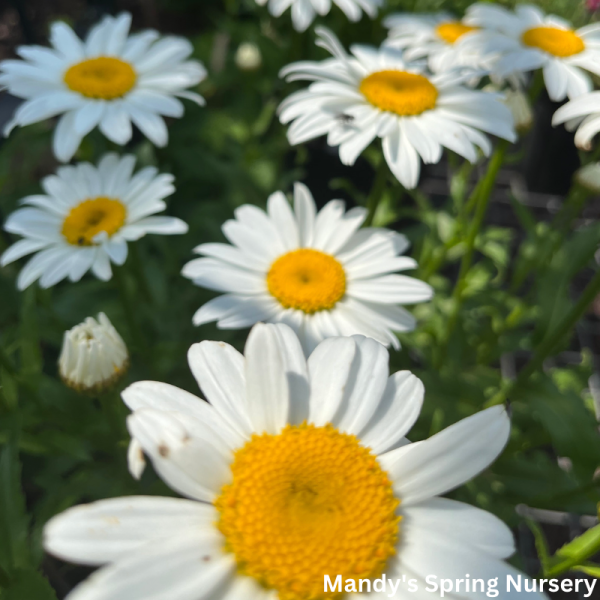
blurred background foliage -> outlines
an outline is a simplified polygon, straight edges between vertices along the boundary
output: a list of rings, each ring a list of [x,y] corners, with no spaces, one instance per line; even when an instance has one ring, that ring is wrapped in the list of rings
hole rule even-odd
[[[175,175],[177,191],[170,199],[168,211],[191,225],[189,235],[167,238],[151,235],[131,245],[128,261],[108,284],[88,276],[78,284],[63,283],[47,291],[34,285],[20,294],[14,284],[22,261],[0,270],[0,600],[48,600],[63,597],[88,571],[44,556],[40,544],[41,529],[48,518],[74,504],[127,494],[171,494],[149,467],[140,482],[133,481],[126,468],[127,435],[119,391],[134,380],[156,379],[199,393],[185,361],[188,346],[204,339],[221,339],[242,349],[247,331],[218,331],[215,326],[192,327],[192,314],[214,294],[195,287],[179,273],[198,243],[225,240],[219,227],[244,202],[264,207],[268,195],[279,188],[288,193],[294,180],[307,182],[320,206],[333,197],[343,197],[349,205],[366,203],[381,154],[374,146],[351,168],[344,167],[323,139],[291,149],[276,115],[277,104],[299,85],[284,83],[277,75],[282,66],[299,59],[323,59],[326,52],[314,46],[314,33],[296,34],[289,13],[275,20],[252,0],[113,0],[13,0],[0,6],[0,57],[10,57],[19,43],[45,43],[50,21],[59,18],[71,23],[81,35],[105,12],[133,11],[135,29],[147,27],[188,36],[210,74],[199,90],[208,100],[204,109],[187,102],[185,118],[170,122],[170,143],[166,149],[155,149],[139,135],[125,149],[138,157],[138,168],[150,164]],[[391,353],[391,370],[410,369],[423,379],[427,391],[424,410],[410,437],[418,441],[483,408],[492,399],[507,397],[513,414],[512,440],[501,458],[480,476],[451,496],[493,512],[520,532],[520,551],[513,562],[535,576],[541,567],[536,557],[547,539],[550,553],[582,530],[580,516],[586,514],[593,524],[600,498],[600,439],[590,379],[599,368],[599,298],[593,302],[578,325],[557,338],[557,331],[598,269],[594,258],[600,238],[598,201],[569,182],[579,162],[570,134],[549,128],[548,98],[539,98],[535,123],[529,134],[511,148],[483,227],[476,233],[474,257],[457,294],[455,288],[474,217],[471,192],[486,163],[470,167],[451,154],[440,165],[424,169],[421,188],[409,194],[388,179],[381,194],[374,224],[403,231],[413,243],[408,253],[420,262],[416,276],[428,281],[437,291],[433,302],[414,308],[420,324],[414,332],[401,335],[402,351]],[[64,330],[103,310],[127,342],[132,355],[131,369],[117,390],[98,398],[80,396],[60,382],[56,368]],[[53,123],[48,122],[17,130],[0,147],[0,217],[3,222],[23,196],[39,192],[39,181],[57,167],[49,149]],[[344,42],[381,43],[386,36],[380,20],[349,23],[338,8],[319,21],[334,30]],[[460,12],[473,2],[466,0],[388,0],[384,15],[395,10]],[[538,553],[524,527],[522,505],[564,514],[573,527],[533,526]],[[593,18],[578,0],[544,0],[538,4],[581,25]],[[75,159],[94,161],[112,146],[95,132],[87,138]],[[241,43],[256,44],[262,63],[252,70],[241,69],[235,55]],[[545,349],[540,368],[513,383],[540,347]],[[6,120],[15,105],[10,98],[0,95],[0,118]],[[4,232],[0,233],[0,253],[15,240]]]

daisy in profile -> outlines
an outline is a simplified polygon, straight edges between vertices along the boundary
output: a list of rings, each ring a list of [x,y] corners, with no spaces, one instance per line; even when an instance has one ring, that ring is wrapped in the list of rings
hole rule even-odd
[[[578,147],[584,150],[588,151],[592,149],[592,141],[595,136],[600,130],[600,91],[594,91],[575,98],[559,108],[553,115],[552,123],[554,126],[565,123],[566,127],[569,131],[577,130],[575,136],[575,142]]]
[[[199,309],[192,320],[197,325],[217,320],[219,328],[230,329],[247,327],[259,322],[286,322],[297,332],[306,350],[310,351],[326,337],[359,333],[372,337],[384,344],[400,347],[394,331],[407,331],[415,328],[414,316],[398,305],[426,301],[432,297],[432,289],[426,283],[395,272],[416,268],[417,264],[412,258],[399,256],[410,245],[404,235],[381,228],[359,229],[366,216],[366,209],[354,208],[345,213],[343,201],[333,199],[318,213],[311,193],[302,183],[296,183],[294,190],[294,210],[282,192],[277,192],[268,198],[267,213],[254,206],[244,205],[235,211],[235,219],[223,224],[223,232],[232,245],[213,243],[202,244],[194,250],[205,257],[192,260],[183,267],[183,274],[196,284],[225,294],[210,301]]]
[[[478,70],[490,70],[495,59],[494,55],[484,53],[477,46],[467,43],[474,37],[480,35],[481,31],[478,27],[469,25],[447,13],[427,14],[397,13],[386,17],[383,22],[384,26],[389,29],[386,45],[404,51],[404,59],[408,61],[427,58],[430,71],[437,73],[458,67],[468,67]]]
[[[486,155],[491,151],[491,144],[484,132],[512,141],[516,139],[511,112],[495,94],[467,89],[462,85],[465,75],[455,71],[431,75],[421,66],[405,62],[401,51],[385,46],[378,49],[365,46],[352,46],[352,55],[348,55],[333,34],[327,29],[317,27],[318,39],[317,44],[331,52],[333,58],[320,62],[299,62],[286,66],[280,74],[290,80],[309,80],[314,82],[306,89],[292,94],[280,105],[279,114],[282,123],[289,123],[288,140],[293,146],[326,134],[329,146],[338,146],[342,164],[352,165],[365,148],[376,138],[381,138],[386,161],[396,178],[408,189],[416,187],[420,172],[420,162],[438,163],[444,146],[474,163],[478,157],[478,148]]]
[[[184,109],[179,97],[204,104],[203,98],[196,93],[187,90],[204,79],[206,71],[198,61],[188,59],[193,49],[189,41],[176,37],[161,37],[154,30],[130,35],[131,14],[124,13],[117,17],[106,17],[90,31],[85,41],[80,40],[69,26],[61,22],[52,24],[50,38],[51,48],[24,45],[16,50],[23,60],[5,60],[0,63],[0,87],[25,100],[5,129],[5,136],[16,126],[24,126],[62,114],[55,131],[53,146],[56,157],[63,162],[69,161],[76,151],[83,137],[96,127],[112,142],[123,145],[131,139],[133,122],[154,145],[165,146],[169,140],[164,117],[182,117]]]
[[[465,20],[469,25],[481,27],[501,35],[490,35],[486,51],[501,53],[501,57],[495,65],[494,72],[501,77],[542,69],[546,88],[551,99],[555,101],[563,101],[566,97],[573,98],[592,90],[592,82],[588,72],[600,75],[600,24],[596,23],[574,30],[569,23],[554,15],[546,15],[539,7],[531,5],[518,5],[514,12],[496,5],[479,3],[471,7]]]
[[[208,402],[168,384],[147,381],[133,384],[122,395],[131,412],[127,426],[162,479],[186,499],[153,497],[122,497],[73,508],[51,519],[44,531],[45,550],[64,560],[103,567],[69,594],[66,600],[282,600],[380,598],[391,596],[371,589],[372,580],[385,576],[401,587],[393,597],[414,600],[441,596],[426,592],[426,577],[488,579],[520,575],[504,560],[515,551],[512,533],[497,517],[476,507],[439,497],[475,477],[498,457],[509,438],[510,424],[504,407],[495,407],[466,418],[426,440],[411,444],[405,437],[420,413],[424,392],[422,382],[406,370],[389,375],[387,350],[375,341],[361,336],[327,339],[306,360],[297,337],[286,325],[256,325],[251,332],[243,356],[226,343],[206,341],[191,347],[188,356],[191,369]],[[324,594],[325,574],[340,588]],[[539,600],[546,596],[533,592],[521,596]],[[483,590],[464,597],[486,598]],[[418,591],[408,589],[409,578]]]
[[[274,17],[279,17],[289,8],[291,8],[293,27],[300,32],[305,31],[313,21],[316,15],[326,16],[330,11],[333,3],[339,7],[345,14],[348,19],[354,22],[361,20],[363,11],[372,19],[376,17],[378,10],[383,4],[383,0],[256,0],[257,4],[263,6],[268,4],[269,11]]]
[[[27,206],[16,211],[9,216],[4,226],[5,230],[24,238],[8,248],[0,258],[0,266],[4,266],[28,255],[35,253],[18,275],[17,286],[21,291],[38,279],[41,287],[48,288],[68,277],[72,281],[78,281],[89,269],[101,280],[108,280],[112,277],[111,262],[121,266],[127,258],[127,242],[136,240],[150,233],[166,235],[187,233],[188,226],[178,218],[153,215],[164,210],[166,205],[163,199],[174,192],[173,175],[157,173],[155,167],[148,167],[133,175],[135,157],[128,155],[121,158],[112,153],[104,156],[96,167],[88,163],[61,167],[56,174],[45,178],[41,183],[46,194],[29,196],[21,201]]]

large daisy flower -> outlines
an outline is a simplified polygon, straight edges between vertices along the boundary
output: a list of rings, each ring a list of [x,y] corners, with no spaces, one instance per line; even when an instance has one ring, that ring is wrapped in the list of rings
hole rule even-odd
[[[181,117],[185,109],[177,97],[188,98],[200,104],[205,103],[201,96],[186,89],[199,83],[206,75],[205,69],[199,62],[188,59],[193,49],[189,41],[176,37],[161,37],[153,30],[129,36],[131,15],[125,13],[115,18],[107,16],[91,30],[85,41],[80,40],[69,26],[61,22],[52,24],[50,39],[51,47],[23,46],[16,51],[24,60],[5,60],[0,63],[0,84],[12,94],[26,100],[18,109],[4,131],[7,136],[16,125],[23,126],[62,114],[54,134],[54,151],[57,158],[65,162],[71,159],[84,136],[97,126],[108,139],[122,146],[132,137],[132,121],[156,146],[165,146],[169,138],[163,116]]]
[[[389,29],[386,45],[403,50],[405,60],[412,60],[427,58],[429,67],[433,73],[443,72],[456,67],[467,67],[479,70],[491,70],[496,55],[483,53],[477,46],[467,42],[474,37],[481,35],[480,28],[469,25],[447,13],[427,14],[398,13],[388,16],[384,21],[384,26]]]
[[[555,125],[565,123],[568,130],[571,131],[577,129],[575,136],[575,142],[578,147],[588,151],[592,149],[592,141],[595,136],[600,130],[600,91],[594,91],[578,97],[570,101],[558,109],[553,116],[552,124]]]
[[[518,572],[503,561],[515,551],[511,531],[492,514],[469,505],[439,497],[476,476],[500,455],[509,437],[510,424],[504,407],[495,407],[466,418],[426,440],[411,444],[405,437],[421,411],[424,389],[420,380],[406,370],[389,375],[387,350],[375,341],[361,336],[327,339],[306,360],[296,335],[285,325],[259,324],[250,333],[243,356],[226,343],[205,341],[191,347],[188,356],[192,372],[210,404],[189,393],[167,384],[149,381],[132,384],[122,395],[132,412],[127,427],[160,476],[174,490],[189,499],[127,496],[73,508],[52,519],[45,528],[44,547],[56,557],[88,565],[106,565],[68,595],[68,600],[297,600],[334,598],[397,598],[416,600],[440,597],[440,593],[426,592],[426,577],[433,574],[440,579],[484,579],[517,577]],[[371,591],[371,581],[384,575],[396,584],[396,594]],[[342,594],[324,593],[325,574],[334,582],[339,575]],[[444,597],[481,599],[488,597],[480,587],[474,592]],[[545,598],[542,594],[524,593],[518,597]],[[514,598],[514,591],[501,597]]]
[[[383,0],[256,0],[257,4],[263,6],[268,4],[269,10],[273,16],[278,17],[282,15],[287,9],[291,7],[292,15],[292,21],[295,29],[300,32],[305,31],[313,21],[317,14],[322,16],[329,13],[332,6],[332,2],[338,6],[350,20],[355,22],[361,19],[363,10],[371,19],[376,17],[378,9],[383,5]]]
[[[313,80],[308,89],[294,93],[281,104],[279,111],[281,123],[292,123],[288,131],[288,139],[293,146],[327,133],[329,146],[339,146],[340,161],[351,166],[364,149],[377,137],[382,138],[384,156],[393,174],[406,188],[414,188],[418,183],[421,159],[426,163],[438,163],[442,154],[442,146],[452,150],[472,162],[477,161],[478,147],[487,155],[491,149],[490,140],[481,132],[487,132],[512,141],[516,140],[511,113],[495,94],[467,89],[461,84],[466,75],[453,71],[431,76],[417,64],[407,64],[399,50],[384,46],[379,49],[365,46],[351,46],[352,56],[347,54],[333,34],[324,28],[318,28],[318,45],[327,49],[334,57],[321,62],[296,62],[283,69],[282,74],[290,80]]]
[[[104,156],[96,167],[88,163],[61,167],[56,174],[43,179],[42,184],[45,194],[25,197],[21,202],[27,206],[11,214],[5,224],[5,230],[24,237],[7,249],[0,259],[0,267],[30,254],[37,253],[20,272],[17,282],[18,289],[24,289],[39,278],[40,287],[49,288],[67,277],[72,281],[77,281],[90,269],[98,279],[108,280],[112,277],[111,261],[119,266],[125,262],[127,255],[127,242],[136,240],[149,233],[166,235],[187,233],[188,225],[175,217],[151,216],[164,210],[166,205],[163,199],[174,192],[173,176],[169,174],[157,174],[155,167],[148,167],[132,175],[136,158],[128,154],[121,158],[112,153]]]
[[[531,5],[519,5],[513,12],[499,6],[488,4],[477,4],[472,6],[465,20],[468,24],[485,28],[501,35],[489,35],[487,48],[488,52],[498,52],[503,54],[494,67],[496,73],[502,77],[515,73],[520,73],[543,69],[544,81],[550,98],[555,101],[561,101],[568,97],[573,98],[592,90],[592,82],[586,70],[600,75],[600,24],[596,23],[576,30],[567,22],[554,15],[545,15],[539,7]]]
[[[235,220],[226,221],[222,231],[233,245],[211,243],[198,245],[195,251],[205,257],[192,260],[184,266],[183,274],[197,284],[226,294],[209,301],[198,310],[193,320],[196,325],[216,320],[221,328],[232,329],[250,326],[260,321],[285,322],[298,333],[306,350],[310,351],[326,337],[360,333],[374,338],[384,344],[400,347],[393,331],[411,331],[415,325],[414,317],[399,305],[425,301],[431,298],[432,290],[426,283],[394,272],[416,268],[416,262],[411,258],[399,256],[409,245],[405,236],[390,230],[375,228],[358,229],[367,215],[364,208],[354,208],[346,213],[343,201],[333,199],[318,213],[311,193],[303,184],[297,183],[294,189],[294,211],[282,192],[277,192],[268,199],[267,213],[254,206],[246,205],[235,210]]]

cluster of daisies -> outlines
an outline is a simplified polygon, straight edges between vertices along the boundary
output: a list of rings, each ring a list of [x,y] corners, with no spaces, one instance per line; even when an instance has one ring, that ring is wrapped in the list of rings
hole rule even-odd
[[[418,418],[424,395],[423,384],[408,371],[389,374],[387,346],[400,347],[395,333],[415,329],[415,318],[402,306],[430,300],[433,290],[425,283],[401,273],[418,265],[404,254],[409,241],[397,231],[364,226],[368,211],[333,199],[319,211],[309,189],[297,182],[292,202],[280,191],[269,196],[265,210],[245,204],[221,228],[230,244],[202,243],[182,273],[195,284],[222,293],[195,312],[195,325],[216,321],[220,328],[251,328],[244,355],[222,342],[202,342],[189,349],[189,365],[207,401],[162,382],[137,382],[123,392],[131,441],[128,455],[131,474],[139,479],[149,458],[160,477],[185,499],[138,497],[109,500],[70,510],[52,519],[45,529],[45,548],[62,559],[104,567],[69,594],[69,600],[307,600],[325,600],[323,575],[342,576],[345,593],[381,576],[421,582],[430,572],[444,578],[496,578],[515,571],[503,561],[515,551],[511,533],[499,520],[484,511],[439,497],[481,472],[501,453],[509,437],[510,423],[504,408],[494,408],[469,417],[427,440],[412,444],[405,436]],[[378,137],[390,172],[406,189],[418,186],[421,163],[439,163],[445,148],[473,162],[492,151],[491,136],[514,142],[528,108],[524,93],[532,71],[540,72],[552,100],[570,99],[553,117],[576,131],[576,143],[586,149],[600,128],[600,92],[592,92],[591,74],[600,74],[600,25],[578,29],[529,5],[512,11],[490,4],[475,4],[460,21],[450,15],[393,15],[384,20],[390,35],[379,48],[355,44],[347,51],[327,28],[316,28],[317,44],[332,55],[323,61],[291,63],[280,74],[289,81],[305,80],[311,83],[282,102],[278,113],[293,146],[324,135],[348,166]],[[207,76],[187,40],[147,31],[130,35],[131,15],[104,18],[82,41],[65,23],[51,28],[50,47],[19,47],[19,59],[0,62],[0,85],[23,100],[5,131],[57,116],[52,149],[60,162],[71,162],[83,138],[95,128],[121,147],[131,141],[133,125],[158,147],[169,142],[165,119],[183,116],[185,100],[205,104],[195,87]],[[127,244],[147,234],[185,234],[188,225],[175,217],[159,216],[174,190],[173,177],[149,166],[136,172],[134,156],[108,153],[96,164],[72,162],[42,181],[43,194],[26,197],[4,225],[8,232],[23,237],[1,255],[1,267],[33,254],[17,276],[18,288],[79,280],[89,271],[104,281],[127,259]],[[103,313],[66,333],[59,366],[63,381],[77,389],[99,394],[122,375],[129,361],[126,345]],[[336,4],[350,20],[376,16],[383,0],[255,0],[277,17],[290,8],[295,29],[302,31]],[[418,600],[424,595],[404,588],[395,597]]]

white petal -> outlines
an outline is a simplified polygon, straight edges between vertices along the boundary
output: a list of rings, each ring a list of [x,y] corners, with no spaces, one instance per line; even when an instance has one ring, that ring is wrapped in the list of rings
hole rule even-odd
[[[251,330],[247,340],[244,354],[246,358],[246,387],[248,411],[255,432],[277,434],[287,424],[290,402],[290,391],[288,379],[285,369],[284,351],[282,337],[278,330],[287,325],[257,324]]]
[[[408,371],[399,371],[389,377],[385,390],[375,413],[370,421],[359,435],[362,444],[371,448],[375,454],[380,454],[389,450],[397,444],[410,430],[416,421],[421,411],[424,395],[424,386],[418,378]]]
[[[168,133],[166,125],[162,117],[148,110],[142,109],[136,106],[127,104],[127,109],[133,122],[152,143],[159,147],[165,147],[168,141]]]
[[[27,255],[42,249],[48,245],[48,242],[44,240],[29,239],[25,238],[20,240],[11,246],[4,252],[0,258],[0,266],[4,267],[5,266]]]
[[[145,458],[141,444],[134,438],[131,438],[127,453],[128,469],[134,479],[140,480],[146,466]]]
[[[132,135],[132,128],[129,114],[124,106],[122,102],[111,102],[106,107],[103,117],[100,121],[100,131],[110,140],[119,145],[123,145],[131,139]]]
[[[246,384],[244,371],[245,365],[244,357],[231,346],[222,342],[205,341],[192,345],[188,352],[188,361],[191,370],[199,386],[208,400],[215,409],[231,427],[237,431],[241,437],[249,437],[252,433],[252,429],[246,406]]]
[[[74,112],[68,112],[61,117],[55,129],[53,140],[53,148],[55,156],[62,162],[68,162],[75,153],[80,144],[82,137],[75,132],[74,125]]]
[[[65,600],[163,600],[167,598],[177,598],[177,600],[206,600],[213,597],[213,592],[231,576],[235,569],[235,562],[232,555],[224,555],[221,549],[222,539],[215,531],[175,538],[166,542],[154,545],[143,552],[133,554],[126,559],[104,568],[94,574],[81,584]]]
[[[344,391],[342,402],[331,422],[341,431],[352,434],[358,434],[370,420],[373,416],[379,404],[387,384],[389,373],[389,355],[384,346],[372,339],[361,336],[353,336],[356,346],[356,351],[354,359]]]
[[[327,339],[318,345],[308,359],[308,367],[311,391],[310,402],[310,422],[318,426],[323,426],[332,421],[338,410],[343,400],[345,390],[357,352],[357,345],[355,339],[338,337]]]
[[[159,411],[154,409],[143,408],[134,412],[126,421],[131,435],[137,439],[147,455],[151,458],[154,468],[162,479],[173,489],[183,495],[200,501],[211,502],[218,496],[224,484],[230,483],[231,475],[229,467],[232,457],[224,442],[208,424],[181,413]]]
[[[212,429],[233,448],[240,443],[239,437],[220,416],[214,408],[198,397],[177,387],[162,382],[140,381],[132,384],[121,393],[122,398],[125,403],[133,412],[145,408],[151,408],[162,411],[175,411],[209,424]]]
[[[515,552],[515,545],[513,536],[510,530],[499,518],[488,512],[460,502],[442,498],[434,498],[407,508],[403,511],[404,517],[401,527],[406,527],[407,535],[428,538],[432,536],[446,539],[452,543],[474,547],[500,559],[507,558]]]
[[[510,423],[504,407],[499,406],[488,409],[462,420],[430,438],[424,441],[401,448],[380,456],[380,461],[395,483],[393,487],[405,506],[448,492],[474,477],[493,462],[502,451],[507,442],[510,431]]]
[[[51,519],[44,528],[44,549],[62,560],[89,565],[100,565],[126,558],[149,543],[185,535],[192,529],[200,531],[212,529],[217,518],[216,511],[212,506],[194,501],[172,498],[133,496],[100,501],[92,504],[76,506]]]
[[[275,225],[285,246],[286,250],[290,251],[296,248],[300,245],[298,228],[294,214],[286,197],[282,192],[276,192],[270,196],[267,203],[269,216]]]
[[[305,185],[299,182],[294,184],[294,209],[298,225],[301,247],[311,247],[314,235],[316,208],[314,200],[311,193]]]
[[[199,258],[189,262],[182,268],[182,275],[193,280],[196,284],[216,291],[231,292],[242,294],[260,294],[266,292],[266,284],[264,278],[255,272],[239,269],[217,260],[209,258]]]
[[[427,284],[419,280],[407,276],[395,275],[387,275],[370,279],[348,281],[347,294],[351,296],[365,301],[396,304],[396,303],[409,304],[421,302],[429,300],[433,295],[433,289]]]

